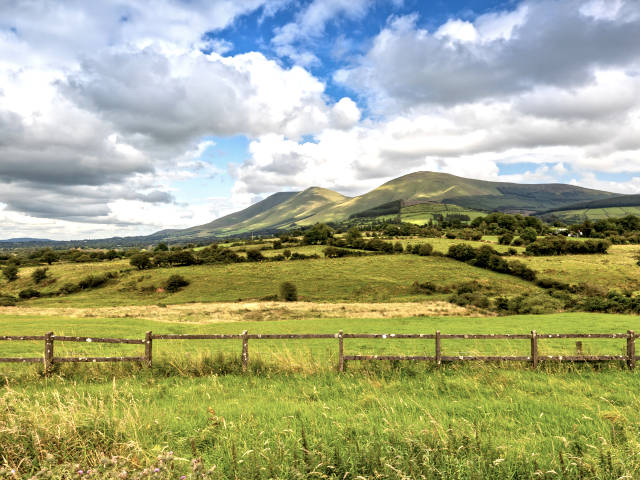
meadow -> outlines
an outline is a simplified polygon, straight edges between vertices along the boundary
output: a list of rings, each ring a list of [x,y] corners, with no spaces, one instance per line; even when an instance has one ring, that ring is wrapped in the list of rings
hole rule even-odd
[[[536,370],[528,362],[444,364],[404,362],[349,361],[345,373],[338,372],[338,339],[249,340],[249,370],[242,371],[240,340],[154,340],[152,368],[136,363],[98,364],[56,364],[50,375],[44,377],[41,364],[0,364],[0,478],[269,478],[402,479],[425,478],[591,478],[612,479],[640,477],[640,387],[640,376],[621,361],[590,364],[555,364],[543,361]],[[414,282],[431,283],[453,293],[459,285],[474,282],[487,297],[529,295],[534,301],[549,302],[551,295],[530,281],[474,267],[442,256],[375,255],[323,259],[324,245],[303,245],[290,249],[318,259],[134,269],[127,259],[88,263],[53,263],[39,289],[44,295],[0,310],[1,335],[41,335],[50,330],[59,335],[142,339],[148,330],[155,334],[270,333],[435,333],[610,333],[640,331],[639,316],[575,312],[544,315],[496,316],[495,312],[446,303],[452,293],[417,291]],[[635,274],[637,246],[614,245],[606,255],[546,257],[512,256],[538,270],[539,277],[590,283],[602,289],[640,290]],[[433,339],[344,339],[345,355],[434,355]],[[442,341],[443,355],[529,355],[529,340],[446,340]],[[55,342],[55,356],[142,356],[143,345]],[[405,245],[428,242],[441,254],[457,242],[506,250],[493,236],[479,241],[439,238],[394,238]],[[624,355],[625,339],[583,339],[579,351],[588,355]],[[66,283],[108,271],[117,274],[103,286],[66,295],[50,295]],[[42,357],[43,341],[0,341],[0,356]],[[574,339],[540,339],[539,355],[575,355],[579,350]],[[17,281],[0,283],[1,290],[13,295],[35,285],[30,275],[36,267],[22,267]],[[275,302],[281,282],[292,281],[298,288],[299,302]],[[162,290],[165,280],[175,272],[187,278],[190,284],[173,294]],[[257,248],[261,245],[237,245],[234,250]],[[282,250],[264,249],[263,255],[277,255]]]
[[[349,478],[625,478],[640,475],[640,402],[634,393],[640,386],[640,376],[615,363],[591,366],[542,364],[536,371],[527,364],[435,366],[431,363],[351,363],[342,375],[335,371],[337,340],[313,340],[301,342],[251,341],[249,372],[241,373],[238,341],[154,342],[155,362],[151,369],[135,365],[63,365],[50,377],[41,377],[38,366],[2,366],[3,389],[0,398],[0,452],[7,467],[26,479],[39,470],[56,479],[92,475],[97,478],[135,478]],[[553,315],[477,318],[325,319],[193,324],[160,322],[149,319],[128,319],[3,316],[3,332],[36,334],[49,329],[59,334],[90,334],[141,338],[145,331],[172,333],[237,333],[246,329],[257,333],[334,332],[432,332],[438,329],[451,333],[525,332],[532,328],[542,332],[614,332],[640,328],[638,317],[620,315],[560,314]],[[432,341],[346,339],[345,351],[363,353],[432,351]],[[446,341],[444,352],[526,352],[526,341]],[[113,353],[116,349],[109,345],[55,344],[60,353]],[[589,352],[617,352],[623,347],[619,340],[589,340],[584,347]],[[40,342],[2,342],[2,353],[41,349]],[[540,343],[544,352],[571,352],[575,347],[568,339]]]

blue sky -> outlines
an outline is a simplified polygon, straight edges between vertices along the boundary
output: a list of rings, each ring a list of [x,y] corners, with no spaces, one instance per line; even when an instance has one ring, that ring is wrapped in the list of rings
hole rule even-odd
[[[4,228],[1,237],[91,238],[149,233],[164,228],[181,228],[207,222],[282,190],[294,191],[317,185],[355,196],[400,175],[419,170],[433,170],[489,180],[535,183],[564,182],[621,193],[640,193],[640,4],[632,0],[555,0],[463,1],[376,0],[145,0],[92,2],[35,0],[0,4],[0,220]]]

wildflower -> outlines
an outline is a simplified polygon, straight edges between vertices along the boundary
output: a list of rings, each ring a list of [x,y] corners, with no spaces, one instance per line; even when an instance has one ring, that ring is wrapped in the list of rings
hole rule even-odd
[[[78,475],[83,475],[84,473],[85,472],[81,469],[77,471]]]
[[[187,476],[186,478],[186,475],[182,475],[180,478],[180,480],[186,480]]]
[[[156,467],[154,470],[155,473],[157,473],[161,470],[160,469]]]

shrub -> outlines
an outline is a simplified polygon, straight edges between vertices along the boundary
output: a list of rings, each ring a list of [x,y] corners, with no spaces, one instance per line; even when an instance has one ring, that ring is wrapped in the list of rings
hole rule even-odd
[[[85,277],[78,282],[78,287],[81,289],[86,289],[97,288],[102,286],[106,283],[108,279],[115,277],[115,274],[111,273],[100,275],[89,275]]]
[[[80,290],[80,286],[76,284],[69,282],[61,286],[58,292],[60,294],[70,294],[78,292]]]
[[[398,253],[402,253],[404,252],[404,248],[401,242],[396,242],[393,248],[394,252]]]
[[[291,256],[291,250],[287,249],[285,249],[284,251],[283,249],[282,255],[286,258],[292,257]]]
[[[475,249],[471,246],[466,244],[457,244],[449,247],[448,254],[449,257],[459,261],[466,261],[474,259],[476,257],[476,253]]]
[[[508,263],[509,271],[512,275],[516,276],[528,281],[534,281],[536,278],[536,272],[525,265],[521,262],[515,260]]]
[[[169,292],[174,293],[180,290],[181,288],[189,285],[189,281],[185,279],[185,278],[178,274],[173,274],[166,280],[165,285],[165,290]]]
[[[489,308],[490,304],[489,298],[485,295],[475,292],[477,293],[469,293],[457,294],[450,297],[449,302],[461,306],[465,306],[472,305],[479,308],[485,309]]]
[[[280,298],[285,301],[297,301],[298,299],[297,287],[292,282],[286,281],[281,283],[279,288],[280,294]]]
[[[505,233],[499,237],[498,241],[500,245],[510,245],[514,238],[513,234],[506,232],[508,233]]]
[[[28,299],[38,297],[40,296],[40,292],[37,290],[33,288],[26,288],[28,289],[24,289],[19,292],[19,297],[22,299]]]
[[[182,250],[178,251],[174,251],[169,254],[169,263],[176,266],[187,266],[196,264],[197,260],[191,251],[187,250]]]
[[[47,278],[47,270],[49,270],[45,267],[43,268],[38,268],[33,271],[31,277],[34,282],[34,283],[38,284]]]
[[[145,252],[141,252],[133,255],[130,259],[130,264],[140,270],[147,269],[152,266],[151,255]]]
[[[273,243],[273,249],[276,250],[282,248],[282,242],[279,240],[275,240]]]
[[[424,243],[419,245],[418,250],[418,255],[423,256],[427,256],[431,255],[433,251],[433,246],[428,243]]]
[[[260,261],[265,260],[265,258],[263,254],[257,249],[250,249],[246,251],[247,255],[247,260],[249,261],[256,262]]]
[[[355,251],[351,250],[332,246],[327,246],[323,251],[325,258],[339,258],[347,256],[358,256],[363,255],[363,252]]]
[[[19,269],[18,268],[15,264],[12,263],[7,265],[2,269],[2,273],[7,280],[7,281],[12,282],[18,279],[18,273]]]
[[[537,237],[537,233],[536,230],[531,227],[527,227],[521,232],[520,237],[525,243],[531,243],[535,241]]]
[[[416,293],[432,294],[438,291],[438,287],[433,283],[428,281],[423,283],[419,283],[418,281],[415,281],[412,286],[413,291]]]

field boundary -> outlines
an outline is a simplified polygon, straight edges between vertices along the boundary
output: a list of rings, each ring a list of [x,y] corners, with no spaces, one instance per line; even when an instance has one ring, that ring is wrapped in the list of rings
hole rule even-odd
[[[100,363],[105,362],[139,362],[150,368],[153,364],[153,341],[190,340],[242,340],[241,358],[243,370],[247,370],[249,362],[249,340],[338,339],[338,372],[344,372],[347,361],[431,361],[439,365],[445,363],[471,361],[500,362],[514,361],[531,363],[535,369],[541,361],[566,362],[590,362],[625,361],[629,369],[633,370],[640,357],[636,355],[635,341],[640,335],[631,330],[624,333],[563,333],[540,334],[533,330],[527,334],[448,334],[437,331],[433,333],[408,334],[382,333],[344,333],[342,330],[335,334],[249,334],[246,330],[239,334],[154,334],[150,331],[146,332],[144,339],[132,339],[77,336],[56,336],[52,331],[40,336],[0,336],[0,341],[44,341],[44,352],[42,357],[10,357],[0,358],[0,363],[44,363],[45,374],[51,372],[53,365],[57,363],[76,362]],[[434,340],[434,355],[344,355],[344,339],[415,339]],[[538,345],[541,339],[624,339],[626,343],[626,355],[581,355],[581,342],[576,342],[579,355],[540,355]],[[530,340],[530,355],[486,355],[443,355],[442,340],[448,339],[467,340]],[[139,356],[87,357],[54,357],[54,343],[56,342],[71,342],[144,345],[144,354]]]

